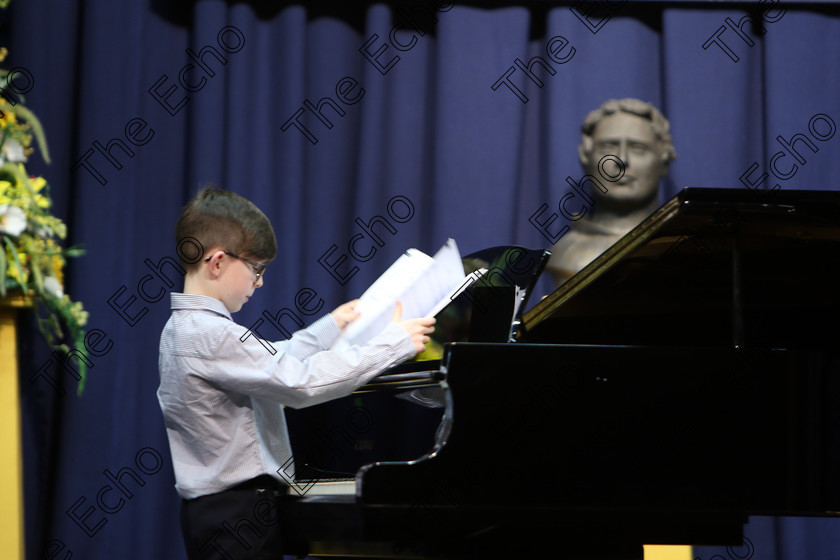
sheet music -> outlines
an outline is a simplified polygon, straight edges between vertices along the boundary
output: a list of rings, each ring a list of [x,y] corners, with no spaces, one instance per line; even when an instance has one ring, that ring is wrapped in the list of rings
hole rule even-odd
[[[392,319],[396,301],[401,301],[403,306],[402,319],[432,316],[439,303],[449,303],[449,295],[464,283],[465,277],[460,255],[455,241],[450,238],[432,258],[417,249],[409,249],[394,262],[365,292],[360,298],[356,308],[361,316],[348,326],[336,344],[363,344],[383,330]]]

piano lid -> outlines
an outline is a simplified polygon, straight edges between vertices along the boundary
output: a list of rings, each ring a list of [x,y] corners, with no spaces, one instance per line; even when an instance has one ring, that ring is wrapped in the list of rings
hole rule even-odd
[[[517,341],[588,344],[651,344],[827,348],[834,346],[839,330],[818,328],[824,316],[835,317],[840,309],[837,280],[840,267],[840,191],[777,191],[756,193],[747,189],[685,188],[576,275],[524,314]]]

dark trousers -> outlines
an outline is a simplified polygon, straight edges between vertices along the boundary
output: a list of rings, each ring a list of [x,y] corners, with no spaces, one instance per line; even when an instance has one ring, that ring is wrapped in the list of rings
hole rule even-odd
[[[282,525],[279,502],[286,488],[269,476],[263,475],[225,491],[189,500],[182,500],[180,516],[181,528],[189,560],[277,560],[281,558],[280,537]]]

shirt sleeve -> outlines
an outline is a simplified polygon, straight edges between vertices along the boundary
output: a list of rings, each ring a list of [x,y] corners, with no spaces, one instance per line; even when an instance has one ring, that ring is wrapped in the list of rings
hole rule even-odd
[[[273,356],[255,337],[240,338],[245,328],[235,324],[227,326],[222,332],[215,357],[208,366],[208,381],[217,384],[224,389],[275,401],[294,408],[306,407],[348,395],[382,371],[416,355],[414,344],[404,329],[395,323],[390,323],[381,333],[362,346],[349,346],[345,348],[311,352],[314,341],[307,341],[302,356],[291,350],[291,341],[279,344]]]
[[[341,332],[331,315],[327,314],[306,328],[293,333],[286,346],[286,352],[290,355],[302,360],[317,352],[329,349],[340,335]],[[280,341],[274,344],[280,345]]]

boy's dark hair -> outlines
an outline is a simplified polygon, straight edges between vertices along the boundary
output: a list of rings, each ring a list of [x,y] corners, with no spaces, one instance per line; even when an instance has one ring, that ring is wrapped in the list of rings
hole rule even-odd
[[[273,260],[277,252],[277,245],[275,235],[269,220],[253,203],[238,194],[210,186],[206,186],[183,207],[175,228],[176,243],[180,244],[183,239],[192,238],[198,241],[206,254],[211,249],[220,248],[250,259],[265,262]],[[205,257],[186,260],[179,250],[179,260],[186,271],[196,270]]]

